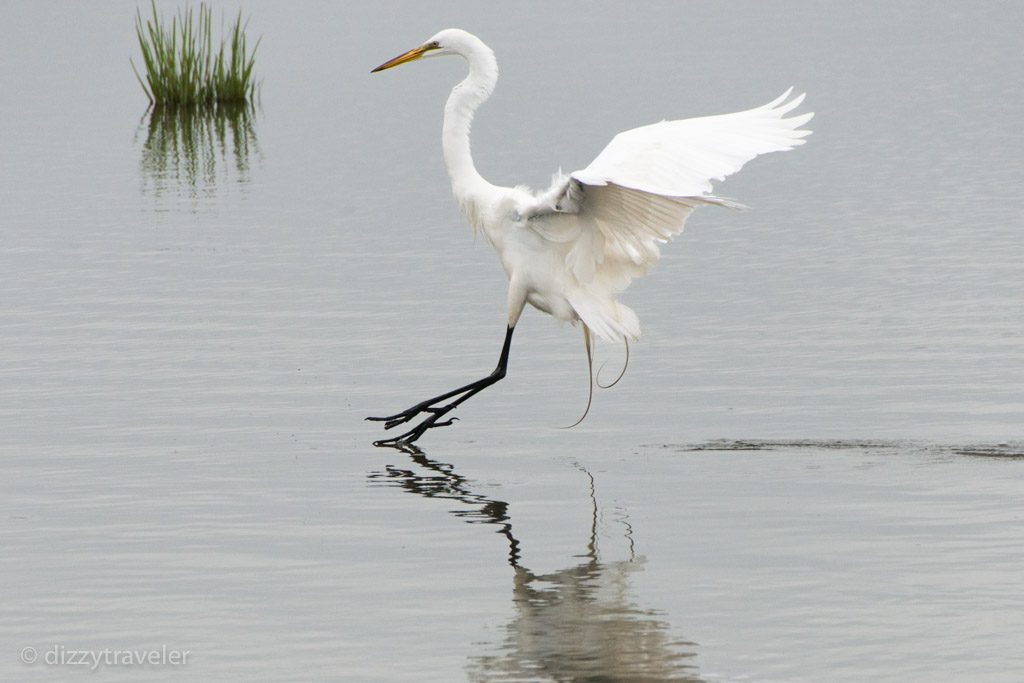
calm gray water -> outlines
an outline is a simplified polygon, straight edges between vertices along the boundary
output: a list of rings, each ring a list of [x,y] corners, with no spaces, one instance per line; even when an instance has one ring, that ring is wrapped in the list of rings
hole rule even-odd
[[[0,548],[0,680],[79,680],[87,667],[67,652],[177,651],[185,663],[100,664],[96,680],[595,681],[1024,681],[1024,180],[1019,2],[798,3],[754,2],[571,5],[524,3],[500,12],[484,3],[397,3],[379,8],[326,2],[246,5],[264,87],[258,110],[223,118],[154,120],[132,73],[134,3],[6,3],[0,11]],[[753,207],[751,212],[700,210],[654,271],[625,294],[645,329],[622,384],[597,394],[589,419],[570,431],[586,399],[581,334],[528,311],[518,327],[508,379],[458,409],[459,423],[424,437],[420,454],[371,447],[382,431],[362,417],[393,411],[491,370],[503,335],[505,282],[490,248],[459,221],[440,159],[441,105],[464,68],[457,60],[428,61],[370,77],[369,69],[451,24],[477,32],[497,51],[503,79],[473,128],[479,170],[493,182],[544,185],[554,170],[582,168],[617,131],[665,118],[721,113],[763,104],[791,85],[807,92],[815,133],[803,149],[757,160],[719,190]],[[618,369],[620,350],[600,345],[597,360]]]

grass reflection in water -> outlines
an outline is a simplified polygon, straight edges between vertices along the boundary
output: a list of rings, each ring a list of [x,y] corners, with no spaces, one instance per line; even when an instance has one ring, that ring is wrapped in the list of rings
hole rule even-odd
[[[250,181],[251,161],[260,157],[255,128],[256,108],[249,103],[219,103],[205,106],[154,106],[149,108],[140,123],[138,139],[145,130],[142,145],[141,166],[144,192],[159,197],[172,192],[182,198],[198,199],[211,196],[218,186],[245,185]]]

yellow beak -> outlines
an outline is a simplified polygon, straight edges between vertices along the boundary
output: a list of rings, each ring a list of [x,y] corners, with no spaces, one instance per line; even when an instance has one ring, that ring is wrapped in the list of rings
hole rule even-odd
[[[431,49],[438,49],[428,46],[420,46],[404,53],[388,61],[373,69],[371,73],[378,72],[384,70],[418,59]]]

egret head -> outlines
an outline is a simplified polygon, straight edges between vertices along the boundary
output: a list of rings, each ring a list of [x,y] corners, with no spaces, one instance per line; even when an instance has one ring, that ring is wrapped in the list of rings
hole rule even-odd
[[[439,32],[422,44],[382,64],[371,71],[373,73],[384,70],[425,57],[432,57],[448,55],[455,55],[466,56],[480,41],[473,35],[463,30],[450,28]]]

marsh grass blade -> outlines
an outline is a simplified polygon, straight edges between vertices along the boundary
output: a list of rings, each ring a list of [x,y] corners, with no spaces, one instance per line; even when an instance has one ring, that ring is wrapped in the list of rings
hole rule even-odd
[[[222,37],[215,44],[212,27],[212,8],[204,3],[200,3],[197,14],[190,8],[179,11],[169,24],[158,15],[155,0],[151,0],[152,18],[144,21],[139,9],[136,14],[136,31],[141,51],[144,77],[133,61],[130,66],[152,105],[211,105],[217,103],[254,103],[258,94],[258,86],[253,77],[254,59],[260,40],[248,51],[245,31],[247,26],[239,12],[226,38]]]

